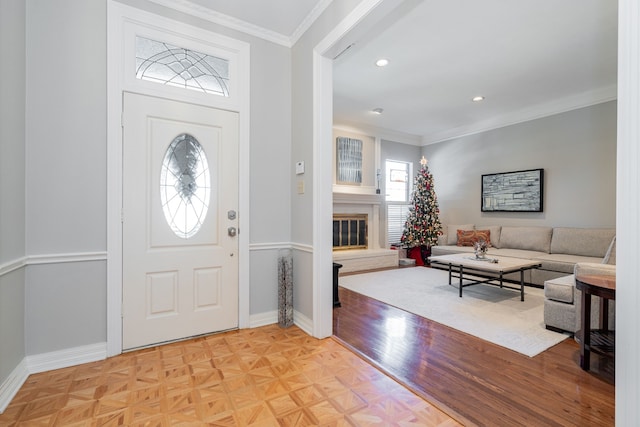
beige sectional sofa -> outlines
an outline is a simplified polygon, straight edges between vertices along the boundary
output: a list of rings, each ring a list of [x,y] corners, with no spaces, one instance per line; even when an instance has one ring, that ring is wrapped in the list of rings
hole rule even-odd
[[[544,287],[544,319],[546,328],[555,331],[565,331],[574,333],[581,329],[581,302],[582,294],[575,286],[575,276],[598,274],[599,275],[615,276],[616,272],[615,265],[615,252],[607,258],[607,263],[579,263],[575,265],[574,274],[546,281]],[[599,328],[601,298],[593,297],[591,307],[591,329]],[[611,330],[615,329],[615,301],[609,300],[609,316],[608,323]]]
[[[540,261],[541,268],[525,271],[525,282],[542,288],[545,281],[573,274],[575,265],[579,263],[602,263],[610,252],[614,242],[615,228],[532,227],[500,226],[484,226],[471,224],[445,225],[437,246],[432,247],[432,256],[465,252],[473,253],[475,249],[471,246],[457,246],[457,230],[489,230],[491,245],[487,253],[487,257],[498,256],[515,257]],[[519,281],[520,273],[515,273],[511,277],[507,275],[505,279]]]
[[[575,288],[575,274],[598,274],[615,275],[615,228],[528,227],[494,226],[474,226],[474,224],[446,225],[437,246],[432,247],[432,256],[464,252],[474,253],[474,248],[470,246],[457,246],[458,230],[489,230],[491,245],[486,256],[504,256],[537,260],[541,263],[541,268],[525,271],[525,281],[535,286],[544,287],[545,296],[544,311],[545,324],[548,329],[575,333],[580,327],[580,315],[581,293]],[[599,298],[594,298],[592,304],[592,327],[596,327],[599,315]],[[615,325],[615,302],[610,300],[610,312],[609,325]],[[519,272],[505,278],[519,281]],[[434,264],[433,268],[447,268]]]

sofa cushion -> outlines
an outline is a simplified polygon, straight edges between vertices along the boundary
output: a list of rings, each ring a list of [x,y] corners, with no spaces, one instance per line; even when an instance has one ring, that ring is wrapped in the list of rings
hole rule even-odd
[[[499,249],[492,249],[488,250],[487,255],[488,257],[497,256],[502,256],[506,257],[519,258],[528,260],[532,260],[544,254],[538,251],[534,251],[519,249],[501,248]]]
[[[501,230],[499,248],[521,249],[549,253],[552,231],[552,227],[511,227],[503,226]]]
[[[571,304],[574,302],[575,276],[573,275],[568,275],[556,279],[545,281],[544,286],[544,292],[545,298],[557,301],[559,301]]]
[[[454,254],[461,253],[465,253],[474,254],[474,247],[461,247],[454,245],[439,245],[431,247],[431,255],[434,256]]]
[[[459,225],[447,225],[447,240],[446,245],[457,245],[457,230],[473,230],[474,226],[473,224],[463,224]]]
[[[545,270],[561,272],[568,274],[573,274],[575,264],[579,262],[598,263],[602,261],[600,258],[563,254],[542,254],[535,257],[535,259],[540,261],[542,265],[541,268]]]
[[[612,240],[615,235],[615,229],[603,228],[579,228],[557,227],[553,229],[551,241],[550,252],[552,253],[569,254],[603,258],[607,252]]]
[[[550,271],[539,268],[532,270],[532,279],[531,283],[539,286],[543,287],[545,281],[556,279],[567,275],[567,273]]]
[[[499,245],[501,226],[476,226],[475,229],[478,230],[489,230],[491,239],[491,246],[499,249]]]
[[[474,246],[476,242],[481,240],[486,241],[490,248],[491,244],[490,231],[488,230],[457,230],[457,246]]]

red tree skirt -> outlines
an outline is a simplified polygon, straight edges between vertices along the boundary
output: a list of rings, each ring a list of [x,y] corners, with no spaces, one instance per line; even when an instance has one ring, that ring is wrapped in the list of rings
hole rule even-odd
[[[408,248],[407,251],[407,256],[412,259],[416,259],[416,265],[424,265],[424,261],[422,258],[422,249],[419,245],[414,248]]]
[[[430,247],[424,246],[418,246],[420,247],[407,248],[407,256],[412,259],[416,260],[416,266],[424,266],[426,263],[428,266],[428,258],[431,254]]]

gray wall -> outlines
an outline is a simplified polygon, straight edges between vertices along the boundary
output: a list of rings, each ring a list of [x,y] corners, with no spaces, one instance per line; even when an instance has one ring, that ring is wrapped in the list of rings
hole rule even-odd
[[[313,244],[313,189],[315,173],[313,167],[313,111],[314,107],[313,92],[313,52],[318,43],[361,1],[358,0],[342,0],[332,2],[311,27],[297,42],[292,49],[292,162],[305,161],[305,175],[296,176],[294,164],[288,166],[291,200],[291,237],[294,244],[294,309],[308,318],[313,320],[313,275],[312,250],[308,248]],[[305,194],[298,194],[297,186],[299,180],[304,180]],[[328,243],[332,236],[326,236]],[[330,182],[322,184],[330,186]],[[326,144],[333,144],[332,140]],[[331,269],[330,265],[326,268]]]
[[[291,56],[290,49],[261,40],[251,38],[251,94],[250,191],[250,214],[251,268],[250,313],[254,315],[277,310],[277,262],[278,252],[284,241],[287,248],[291,239],[291,218],[290,169],[293,162],[291,158]]]
[[[443,224],[473,223],[480,225],[517,225],[595,227],[616,227],[616,102],[613,101],[451,140],[423,147],[423,152],[429,160],[429,167],[434,177]],[[544,213],[481,213],[480,208],[481,174],[515,171],[544,168]]]
[[[26,355],[24,319],[25,309],[25,290],[24,292],[25,273],[23,268],[4,274],[0,275],[0,385],[5,381],[24,358]]]
[[[381,169],[384,174],[385,166],[384,162],[387,160],[394,160],[407,162],[411,162],[413,165],[413,171],[414,175],[420,170],[420,161],[422,154],[422,149],[418,146],[381,139],[381,153],[380,157],[381,163]],[[381,185],[384,185],[385,180],[381,178]]]
[[[26,315],[25,320],[27,355],[36,355],[95,343],[106,342],[106,289],[104,277],[106,277],[106,263],[102,261],[85,262],[55,263],[43,265],[29,265],[26,276],[27,284],[25,296]]]
[[[27,1],[27,160],[27,251],[28,255],[96,251],[105,251],[106,244],[106,2],[102,0],[80,2],[73,0],[60,0],[53,2]]]
[[[44,2],[31,0],[13,4],[26,4],[26,43],[12,47],[3,45],[3,56],[13,50],[24,57],[25,66],[13,68],[12,90],[19,90],[25,75],[22,96],[12,93],[10,102],[3,102],[3,119],[16,123],[17,140],[26,139],[26,151],[21,162],[10,162],[15,175],[27,173],[25,188],[20,188],[22,179],[13,180],[6,190],[3,183],[0,207],[18,205],[23,210],[3,216],[3,247],[18,253],[8,259],[23,255],[44,257],[46,262],[28,266],[25,273],[2,277],[2,292],[8,279],[27,281],[19,288],[26,297],[15,316],[25,328],[19,348],[31,355],[106,341],[106,261],[74,261],[73,255],[106,251],[107,194],[106,131],[106,61],[107,23],[106,0]],[[251,47],[250,157],[242,160],[250,164],[250,210],[239,215],[250,215],[250,229],[241,231],[250,235],[251,263],[250,304],[251,315],[277,310],[277,275],[268,273],[275,269],[278,250],[291,242],[290,176],[291,156],[291,50],[287,48],[140,0],[130,0],[125,3],[250,43]],[[3,2],[3,32],[11,33],[12,41],[21,43],[14,35],[21,21],[4,10],[10,4]],[[26,125],[4,111],[7,105],[16,106],[14,98],[26,113]],[[4,142],[2,161],[9,163],[13,153],[4,156]],[[5,235],[17,241],[5,246]],[[6,149],[17,150],[21,145],[12,145]],[[7,366],[10,371],[17,364],[9,362]]]
[[[55,2],[26,1],[27,29],[26,62],[27,66],[26,129],[27,150],[26,154],[27,254],[47,256],[106,251],[106,2],[102,0],[80,2],[73,0],[60,0]],[[52,263],[27,267],[25,327],[27,355],[31,355],[106,341],[106,283],[105,262],[85,262]]]
[[[23,0],[1,0],[0,5],[0,69],[2,73],[0,80],[0,282],[0,384],[2,384],[25,356],[24,310],[25,276],[23,266],[12,272],[11,264],[21,264],[25,254],[25,172],[25,59],[25,5]]]

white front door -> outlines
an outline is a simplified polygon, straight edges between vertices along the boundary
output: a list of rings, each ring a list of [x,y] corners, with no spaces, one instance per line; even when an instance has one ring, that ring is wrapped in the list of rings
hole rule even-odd
[[[236,328],[238,324],[238,239],[236,235],[238,216],[238,117],[236,113],[161,98],[125,93],[123,107],[123,348],[130,349],[206,333]]]

